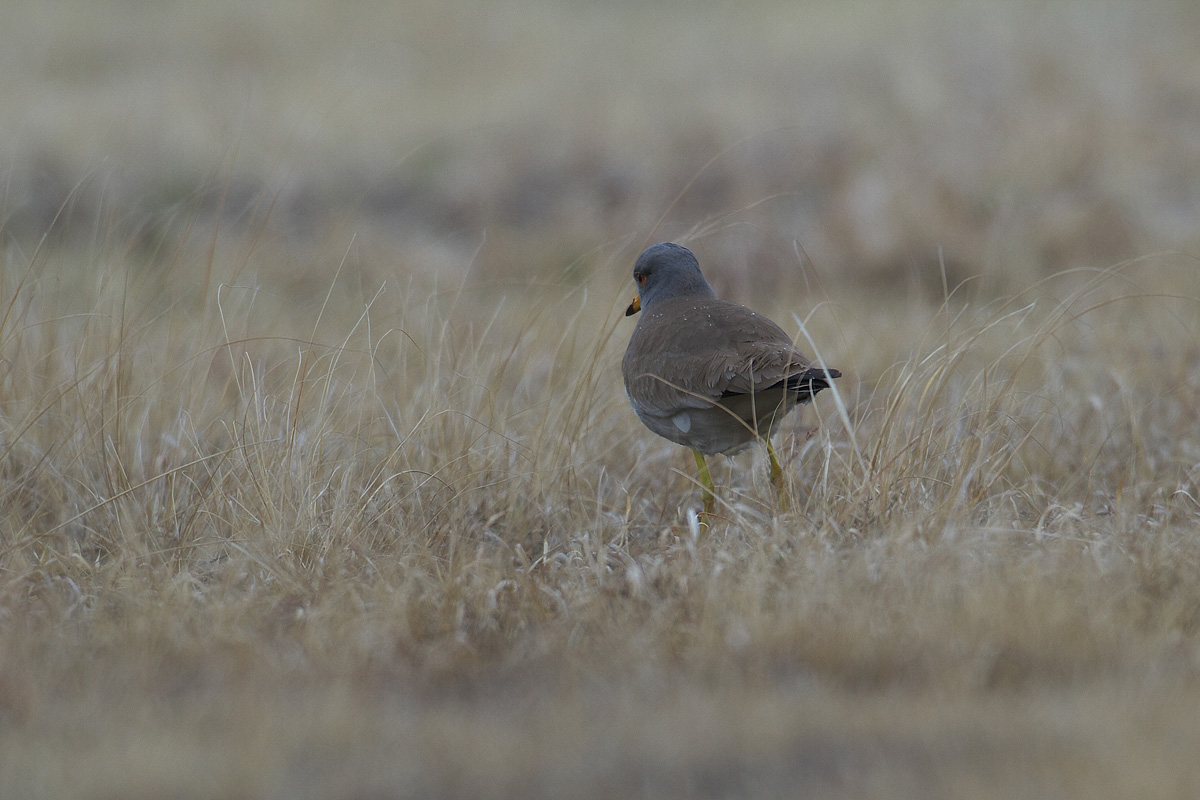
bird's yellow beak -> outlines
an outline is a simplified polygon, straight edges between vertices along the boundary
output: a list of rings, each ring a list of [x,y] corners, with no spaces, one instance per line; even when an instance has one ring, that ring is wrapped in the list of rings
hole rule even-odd
[[[630,316],[638,313],[641,309],[640,294],[639,296],[635,296],[625,312],[625,316]]]

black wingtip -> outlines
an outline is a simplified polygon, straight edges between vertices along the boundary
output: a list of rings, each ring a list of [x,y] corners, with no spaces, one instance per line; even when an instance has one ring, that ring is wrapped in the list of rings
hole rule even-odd
[[[831,368],[810,368],[802,373],[789,377],[787,381],[788,387],[797,393],[797,401],[801,403],[807,403],[819,392],[830,387],[830,381],[839,378],[843,375],[839,370]]]
[[[794,374],[762,391],[769,391],[777,388],[781,385],[785,385],[787,389],[796,393],[796,401],[800,403],[807,403],[811,401],[813,396],[822,390],[830,388],[830,381],[842,377],[842,373],[836,369],[809,368],[802,373]],[[720,399],[726,399],[744,394],[740,392],[724,391]]]

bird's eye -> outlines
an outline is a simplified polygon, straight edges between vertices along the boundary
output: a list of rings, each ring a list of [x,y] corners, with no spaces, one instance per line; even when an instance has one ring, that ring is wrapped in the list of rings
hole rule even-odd
[[[638,274],[636,277],[636,282],[640,285],[644,285],[646,281],[646,274]]]

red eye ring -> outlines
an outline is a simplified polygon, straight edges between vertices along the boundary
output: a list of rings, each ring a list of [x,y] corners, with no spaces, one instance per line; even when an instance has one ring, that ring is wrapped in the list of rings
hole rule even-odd
[[[644,285],[646,280],[645,274],[638,274],[636,277],[636,282],[640,285]]]

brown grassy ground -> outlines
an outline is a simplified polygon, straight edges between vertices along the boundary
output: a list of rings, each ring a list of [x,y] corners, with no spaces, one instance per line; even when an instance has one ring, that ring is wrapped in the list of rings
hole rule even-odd
[[[1200,16],[1192,4],[755,3],[746,5],[540,3],[298,4],[58,3],[8,2],[0,32],[5,237],[0,282],[0,797],[1100,797],[1179,798],[1200,795],[1200,246]],[[778,436],[790,472],[785,509],[770,490],[761,452],[714,464],[722,506],[711,530],[697,530],[691,456],[639,426],[619,386],[631,262],[642,244],[667,238],[693,245],[721,294],[756,303],[847,376]]]

